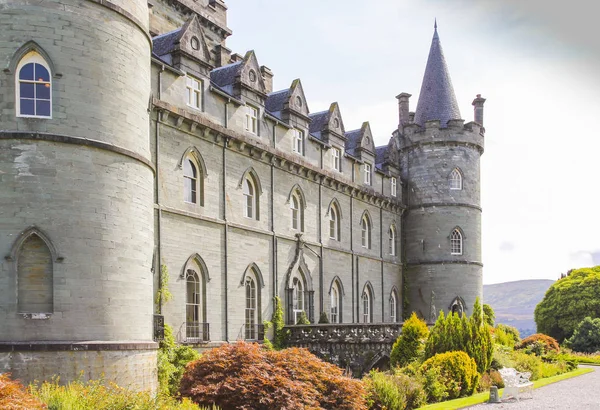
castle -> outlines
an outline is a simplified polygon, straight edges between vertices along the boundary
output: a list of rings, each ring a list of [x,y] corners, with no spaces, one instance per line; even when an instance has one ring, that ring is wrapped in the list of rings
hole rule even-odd
[[[262,322],[271,318],[274,296],[281,297],[287,324],[293,325],[303,317],[316,324],[323,312],[335,324],[400,322],[411,310],[431,321],[438,310],[469,310],[482,291],[480,179],[480,157],[483,151],[483,97],[473,101],[475,119],[467,124],[461,118],[436,28],[415,113],[409,111],[409,93],[398,94],[399,124],[386,146],[376,147],[368,121],[357,130],[346,130],[340,106],[334,101],[326,111],[312,113],[300,79],[281,90],[273,90],[273,71],[260,63],[253,50],[239,56],[227,48],[227,8],[222,0],[50,0],[41,2],[5,2],[0,5],[0,90],[0,252],[4,257],[0,263],[0,372],[8,371],[27,381],[59,373],[63,380],[104,377],[122,385],[142,389],[155,389],[157,344],[154,339],[154,320],[171,325],[179,342],[208,345],[230,341],[262,339]],[[166,282],[173,298],[166,303]]]

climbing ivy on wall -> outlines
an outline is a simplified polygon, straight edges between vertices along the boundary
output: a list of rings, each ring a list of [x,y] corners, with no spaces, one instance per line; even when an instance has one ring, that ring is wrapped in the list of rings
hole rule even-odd
[[[156,293],[155,301],[156,311],[157,314],[161,312],[162,306],[172,299],[173,296],[169,289],[169,273],[166,265],[161,263],[161,267],[159,281],[159,287]]]

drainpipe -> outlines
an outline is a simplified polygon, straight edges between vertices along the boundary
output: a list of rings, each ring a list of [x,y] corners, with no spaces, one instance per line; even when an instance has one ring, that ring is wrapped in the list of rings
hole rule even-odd
[[[274,223],[274,205],[273,205],[275,178],[275,170],[274,165],[275,164],[271,163],[271,179],[270,194],[271,198],[270,205],[270,222],[272,237],[272,271],[273,275],[272,280],[272,284],[273,288],[272,290],[273,312],[275,308],[274,299],[277,295],[277,278],[276,271],[277,267],[276,262],[276,239]],[[273,128],[273,133],[275,130]]]
[[[352,271],[351,273],[352,283],[354,283],[355,269],[354,260],[353,237],[353,217],[354,219],[353,210],[353,193],[351,190],[350,197],[350,237],[351,259]],[[356,324],[355,313],[355,295],[356,291],[352,290],[352,322]]]
[[[323,259],[323,250],[322,227],[323,222],[322,217],[322,180],[323,179],[319,178],[319,193],[318,197],[319,211],[319,224],[317,225],[318,231],[318,239],[320,246],[319,269],[319,298],[320,308],[319,317],[324,310],[323,306],[324,300],[323,288],[324,284]],[[321,166],[322,164],[322,150],[321,148]]]
[[[227,137],[224,137],[223,142],[222,165],[222,195],[223,209],[224,231],[224,277],[225,293],[224,297],[225,307],[224,311],[225,331],[225,341],[229,343],[229,318],[228,314],[229,308],[228,298],[229,294],[228,279],[228,228],[227,213],[226,190],[226,169],[227,171],[226,162],[226,153],[228,142]],[[228,102],[225,106],[226,118],[226,125],[227,123],[227,111]]]
[[[155,126],[155,192],[155,196],[157,208],[157,248],[158,270],[158,288],[160,289],[162,285],[162,275],[161,240],[161,221],[162,211],[160,205],[160,200],[159,196],[160,192],[159,188],[160,186],[159,179],[160,175],[159,168],[159,157],[160,153],[159,146],[160,112],[156,111],[157,116]],[[163,64],[158,74],[158,89],[157,96],[159,100],[161,99],[162,79],[162,74],[165,69]],[[162,315],[162,292],[158,301],[157,313]]]
[[[385,323],[385,316],[384,293],[384,271],[383,248],[383,210],[380,205],[380,247],[381,269],[381,299],[382,317],[381,321]]]

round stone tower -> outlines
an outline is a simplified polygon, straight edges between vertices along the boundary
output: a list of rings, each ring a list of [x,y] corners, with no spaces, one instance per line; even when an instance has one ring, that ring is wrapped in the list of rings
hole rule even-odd
[[[401,159],[407,209],[404,215],[404,254],[406,263],[405,278],[407,285],[410,310],[415,311],[429,321],[434,321],[440,310],[471,312],[476,298],[482,295],[480,176],[480,157],[483,152],[484,132],[483,125],[483,98],[478,97],[474,102],[477,122],[465,124],[461,117],[440,42],[436,25],[416,111],[414,115],[408,114],[408,94],[399,94],[400,109]]]
[[[3,2],[0,6],[0,61],[3,66],[0,72],[0,280],[0,372],[8,372],[25,381],[46,379],[50,374],[59,374],[62,382],[77,378],[105,378],[127,387],[152,390],[156,388],[156,344],[152,339],[153,290],[151,269],[153,256],[153,170],[150,160],[148,104],[150,92],[150,64],[151,40],[148,34],[148,0],[46,0],[33,2]]]

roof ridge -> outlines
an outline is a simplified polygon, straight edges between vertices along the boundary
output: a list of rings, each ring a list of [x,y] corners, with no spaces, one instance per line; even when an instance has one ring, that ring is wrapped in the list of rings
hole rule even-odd
[[[184,27],[180,27],[177,29],[173,30],[166,33],[165,33],[152,37],[152,41],[159,39],[168,35],[170,35],[179,31],[182,31],[180,30]]]

